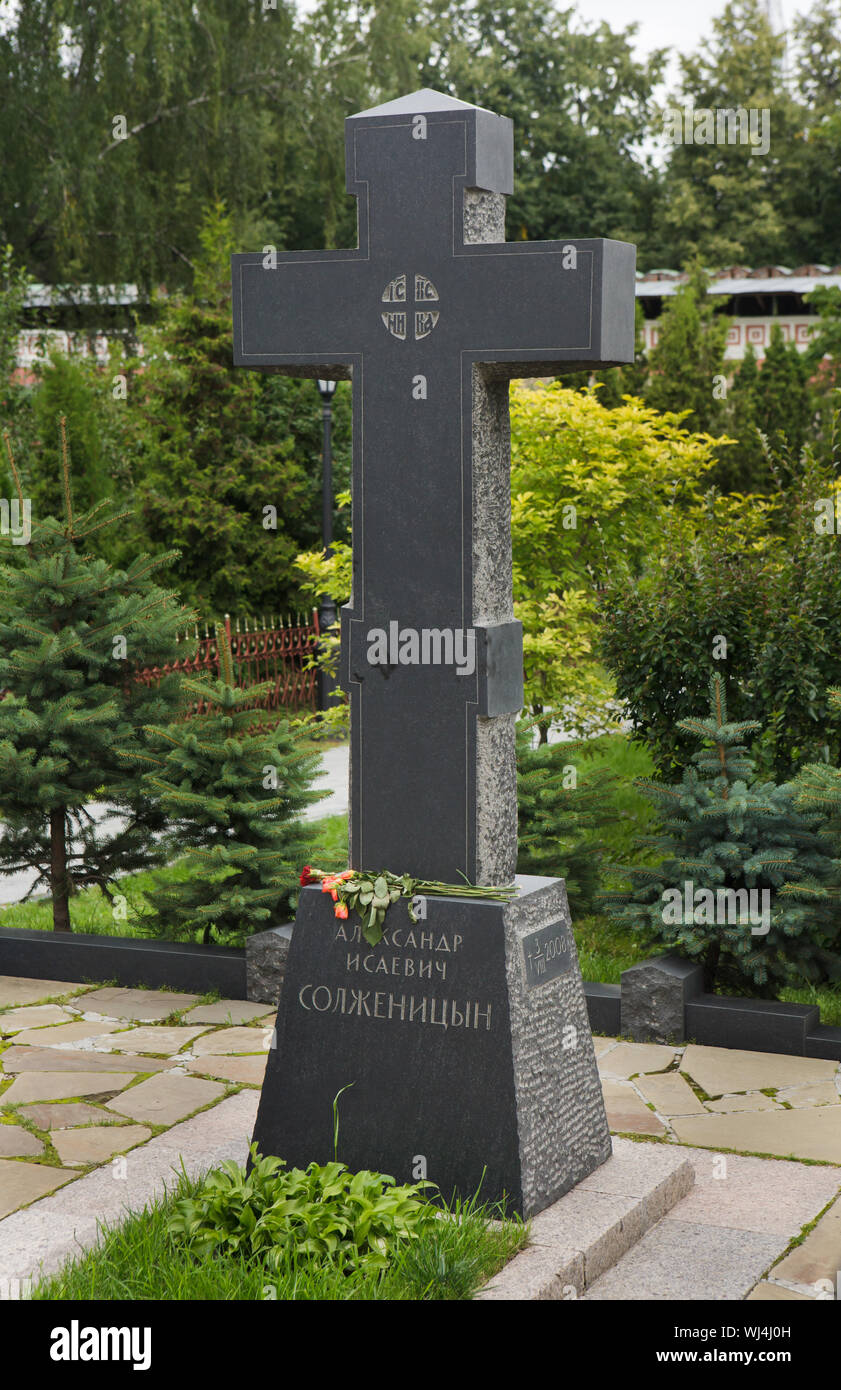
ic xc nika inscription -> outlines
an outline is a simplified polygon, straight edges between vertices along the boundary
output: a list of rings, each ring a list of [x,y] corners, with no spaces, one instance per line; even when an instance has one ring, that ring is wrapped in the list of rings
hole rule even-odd
[[[406,341],[410,323],[414,325],[414,340],[420,340],[430,335],[439,318],[439,310],[420,307],[438,301],[439,297],[434,285],[427,276],[420,274],[409,277],[405,273],[394,277],[389,283],[381,296],[382,302],[390,304],[407,305],[409,298],[409,285],[413,279],[415,307],[413,312],[408,309],[391,309],[381,313],[381,320],[391,335],[401,341]]]
[[[492,1026],[492,1002],[439,997],[438,993],[398,994],[392,989],[363,988],[363,983],[339,985],[311,981],[301,985],[297,1002],[305,1011],[456,1028],[490,1031]],[[340,924],[335,931],[333,949],[341,954],[341,966],[348,975],[384,976],[419,982],[427,979],[433,986],[446,982],[449,967],[463,946],[463,937],[456,933],[400,927],[385,931],[377,951],[367,950],[361,936],[360,927]]]

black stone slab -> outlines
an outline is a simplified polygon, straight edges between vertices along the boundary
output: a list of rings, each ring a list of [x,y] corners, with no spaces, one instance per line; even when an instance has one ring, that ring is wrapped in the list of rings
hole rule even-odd
[[[621,990],[619,985],[585,981],[584,990],[592,1033],[611,1036],[618,1036],[620,1031]]]
[[[507,1196],[509,1208],[530,1214],[553,1201],[610,1156],[609,1137],[563,885],[552,880],[535,880],[537,888],[511,907],[475,899],[428,898],[426,920],[414,926],[402,901],[389,908],[386,941],[373,948],[358,940],[358,926],[334,919],[332,899],[314,887],[302,891],[277,1018],[276,1048],[270,1052],[254,1135],[259,1150],[301,1167],[333,1158],[333,1099],[341,1090],[338,1157],[352,1169],[379,1169],[406,1183],[423,1170],[448,1198],[453,1192],[495,1202]],[[550,922],[570,962],[566,975],[528,987],[522,941]]]
[[[199,994],[217,990],[223,997],[238,999],[246,998],[246,959],[244,949],[214,945],[156,942],[131,938],[114,938],[78,933],[62,933],[0,928],[0,975],[85,982],[112,981],[125,988],[171,988]]]
[[[841,1061],[841,1028],[825,1025],[819,1025],[812,1028],[806,1037],[805,1056],[810,1057]]]
[[[686,1003],[686,1038],[700,1044],[764,1052],[775,1052],[806,1056],[806,1038],[819,1026],[820,1014],[817,1007],[789,1003],[717,996],[705,994]]]
[[[358,200],[358,246],[350,250],[238,254],[233,259],[234,359],[238,365],[294,375],[353,379],[353,597],[342,613],[341,679],[351,703],[350,864],[452,882],[489,882],[515,871],[516,797],[514,759],[477,755],[477,719],[507,719],[522,706],[522,638],[511,609],[508,458],[504,402],[492,424],[474,418],[474,375],[503,380],[634,360],[634,248],[624,243],[573,236],[563,242],[500,242],[488,219],[482,239],[465,237],[465,200],[477,189],[498,200],[513,190],[513,138],[511,121],[441,94],[423,91],[346,120],[347,187]],[[454,664],[371,664],[370,633],[394,622],[404,629],[474,633],[477,651],[475,670],[461,674]],[[473,477],[479,438],[485,462],[499,485],[501,525],[480,526]],[[509,572],[505,603],[488,603],[478,575],[484,564]],[[493,799],[498,825],[482,840],[476,816]],[[482,856],[482,843],[497,843],[500,854]]]

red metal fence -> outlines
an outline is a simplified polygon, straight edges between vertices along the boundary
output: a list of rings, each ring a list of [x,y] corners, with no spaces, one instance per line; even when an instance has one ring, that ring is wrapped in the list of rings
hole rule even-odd
[[[264,695],[245,707],[269,711],[317,709],[318,673],[315,668],[307,669],[308,658],[316,651],[320,633],[317,609],[313,611],[309,622],[302,613],[274,619],[270,625],[247,619],[233,621],[226,614],[224,624],[231,646],[236,684],[244,689],[271,682],[272,688]],[[149,685],[175,670],[192,676],[207,671],[217,678],[221,673],[216,635],[205,623],[205,636],[201,637],[198,626],[178,639],[195,650],[193,654],[159,666],[139,668],[134,671],[133,680]],[[202,714],[208,709],[205,701],[193,701],[189,707],[189,714]],[[275,727],[271,722],[262,721],[254,728]],[[0,701],[8,693],[0,689]]]
[[[269,711],[317,709],[317,670],[306,669],[308,658],[315,652],[320,634],[317,610],[313,610],[310,621],[301,613],[259,624],[256,620],[232,620],[227,614],[223,623],[231,646],[236,684],[244,689],[270,682],[272,689],[261,698],[254,700],[253,707]],[[180,639],[195,653],[159,666],[137,669],[133,679],[150,684],[175,670],[193,676],[206,671],[216,678],[221,674],[216,635],[205,625],[204,638],[197,628]],[[207,707],[203,700],[191,705],[191,713],[203,714]]]

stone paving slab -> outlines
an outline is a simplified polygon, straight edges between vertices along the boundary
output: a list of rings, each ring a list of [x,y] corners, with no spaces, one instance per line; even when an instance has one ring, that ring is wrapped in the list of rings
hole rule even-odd
[[[616,1047],[602,1054],[599,1058],[599,1072],[603,1077],[628,1078],[638,1073],[662,1072],[674,1062],[676,1053],[673,1047],[656,1044],[638,1043],[619,1043]]]
[[[26,1006],[0,1014],[0,1033],[6,1036],[30,1028],[37,1028],[72,1021],[76,1016],[66,1009],[58,1005]]]
[[[841,1169],[829,1166],[806,1165],[796,1162],[762,1159],[748,1156],[712,1154],[702,1149],[683,1149],[695,1169],[695,1183],[691,1192],[667,1218],[749,1231],[783,1235],[792,1240],[834,1198],[841,1188]]]
[[[747,1297],[747,1301],[810,1301],[809,1296],[762,1280]]]
[[[642,1197],[654,1191],[661,1193],[668,1206],[683,1198],[692,1190],[698,1165],[693,1163],[693,1154],[671,1146],[613,1138],[613,1158],[618,1161],[602,1164],[578,1185],[577,1190]],[[703,1153],[703,1158],[709,1162],[709,1155]],[[691,1165],[690,1170],[685,1167],[686,1161]]]
[[[841,1188],[841,1168],[731,1155],[716,1155],[698,1149],[682,1150],[692,1161],[695,1185],[631,1251],[584,1293],[592,1300],[729,1300],[746,1298],[760,1281],[771,1281],[780,1266],[768,1269]],[[675,1150],[658,1144],[657,1152]]]
[[[39,1164],[30,1164],[0,1158],[0,1232],[3,1231],[3,1218],[26,1203],[30,1203],[61,1186],[78,1175],[71,1170]],[[0,1278],[4,1272],[0,1260]],[[21,1213],[24,1220],[28,1213]]]
[[[41,1130],[49,1131],[93,1124],[120,1124],[121,1117],[87,1103],[71,1101],[59,1104],[41,1103],[25,1105],[20,1112]]]
[[[42,1047],[52,1047],[65,1046],[114,1032],[121,1027],[120,1022],[88,1021],[69,1021],[59,1026],[27,1029],[15,1034],[15,1046],[30,1045]]]
[[[72,1186],[41,1201],[24,1212],[17,1211],[0,1221],[0,1278],[19,1279],[36,1276],[41,1264],[45,1273],[55,1272],[65,1259],[98,1243],[98,1222],[117,1224],[129,1210],[139,1210],[177,1184],[181,1162],[190,1175],[196,1176],[228,1159],[245,1163],[259,1098],[254,1091],[242,1091],[130,1152],[126,1159],[126,1178],[115,1181],[110,1165],[83,1176],[56,1168],[48,1170],[53,1185],[75,1179]],[[10,1162],[5,1165],[29,1173],[47,1172],[34,1166]],[[4,1181],[0,1177],[0,1191],[5,1194]]]
[[[189,1011],[185,1017],[186,1023],[225,1024],[241,1024],[262,1019],[266,1016],[266,1003],[224,999],[211,1004],[201,1005]],[[273,1023],[275,1015],[270,1016]]]
[[[192,1112],[221,1098],[225,1093],[224,1085],[190,1076],[172,1075],[159,1075],[142,1082],[121,1096],[107,1103],[108,1108],[138,1121],[145,1121],[161,1125],[171,1125],[184,1118]]]
[[[835,1079],[800,1087],[783,1088],[778,1090],[776,1099],[780,1102],[786,1102],[794,1108],[808,1108],[812,1106],[841,1103],[841,1097],[838,1092]]]
[[[140,1124],[107,1128],[95,1127],[57,1132],[53,1137],[53,1144],[64,1166],[83,1166],[106,1161],[116,1154],[121,1153],[151,1138],[151,1131]]]
[[[35,1004],[48,998],[70,995],[87,988],[85,984],[41,979],[31,979],[0,975],[0,1007]]]
[[[108,1038],[108,1045],[111,1049],[132,1054],[151,1053],[173,1055],[180,1051],[206,1030],[200,1026],[179,1026],[154,1025],[139,1027],[122,1031]]]
[[[13,1044],[0,1055],[0,1063],[5,1073],[36,1072],[59,1072],[82,1069],[96,1072],[121,1071],[135,1073],[155,1072],[170,1069],[172,1061],[108,1052],[101,1052],[79,1048],[70,1049],[42,1048]]]
[[[585,1181],[534,1218],[532,1225],[533,1243],[505,1266],[477,1295],[478,1299],[495,1301],[562,1299],[580,1295],[586,1286],[623,1255],[691,1188],[694,1176],[692,1165],[677,1151],[659,1145],[656,1161],[647,1165],[647,1147],[622,1139],[613,1139],[613,1156]]]
[[[676,1072],[668,1072],[654,1075],[640,1076],[635,1083],[636,1088],[643,1096],[645,1100],[653,1103],[659,1113],[669,1116],[705,1113],[704,1106],[683,1076]]]
[[[788,1236],[765,1234],[667,1219],[649,1231],[619,1263],[609,1270],[584,1293],[584,1298],[591,1301],[740,1300],[746,1297],[762,1273],[788,1244]]]
[[[624,1133],[640,1133],[654,1135],[665,1135],[666,1130],[664,1125],[654,1112],[649,1109],[630,1084],[616,1081],[604,1081],[602,1087],[609,1127],[613,1132]]]
[[[677,1117],[671,1122],[677,1138],[685,1144],[822,1161],[841,1165],[841,1106],[795,1110],[784,1110],[685,1117]]]
[[[681,1064],[680,1070],[689,1074],[708,1096],[713,1097],[745,1091],[759,1091],[770,1088],[801,1084],[805,1085],[833,1078],[838,1070],[838,1062],[769,1053],[761,1053],[689,1044],[686,1048]]]
[[[85,1008],[111,1018],[121,1018],[144,1023],[161,1021],[174,1012],[184,1010],[196,1005],[200,996],[159,990],[147,990],[116,987],[104,987],[85,995]]]
[[[23,1105],[31,1102],[70,1099],[78,1097],[111,1096],[131,1083],[136,1078],[133,1072],[101,1071],[77,1071],[60,1072],[32,1072],[17,1077],[12,1084],[0,1097],[0,1108],[9,1105]],[[76,1066],[80,1065],[77,1057]]]
[[[841,1274],[841,1199],[837,1199],[799,1246],[795,1247],[785,1258],[770,1271],[769,1278],[773,1280],[785,1280],[795,1283],[811,1285],[820,1280],[829,1280],[835,1288]]]
[[[35,1136],[21,1126],[15,1125],[0,1124],[0,1157],[7,1158],[29,1156],[40,1156],[44,1151],[44,1144]]]
[[[705,1102],[704,1108],[709,1112],[727,1114],[738,1112],[754,1112],[772,1110],[778,1110],[783,1108],[776,1099],[758,1092],[731,1096],[726,1096]]]
[[[253,1085],[262,1085],[266,1067],[268,1054],[253,1056],[219,1057],[213,1056],[188,1060],[185,1065],[190,1074],[198,1074],[226,1080],[233,1083],[241,1083]]]
[[[253,1027],[232,1027],[202,1036],[195,1043],[192,1050],[195,1056],[256,1053],[267,1051],[270,1044],[269,1030]]]

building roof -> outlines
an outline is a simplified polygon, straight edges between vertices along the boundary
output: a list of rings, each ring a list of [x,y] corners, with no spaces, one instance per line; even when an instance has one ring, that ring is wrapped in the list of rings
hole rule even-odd
[[[24,306],[28,308],[38,308],[95,304],[106,305],[120,305],[137,303],[139,299],[139,291],[137,285],[104,285],[56,286],[34,282],[29,285],[24,301]]]
[[[787,293],[803,295],[813,290],[820,284],[841,288],[841,265],[832,267],[812,263],[794,269],[780,266],[766,266],[751,268],[736,265],[720,270],[711,270],[706,272],[712,277],[707,293],[731,296],[742,294]],[[671,269],[655,269],[645,272],[636,272],[636,297],[662,297],[674,295],[681,284],[689,280],[686,273]]]

